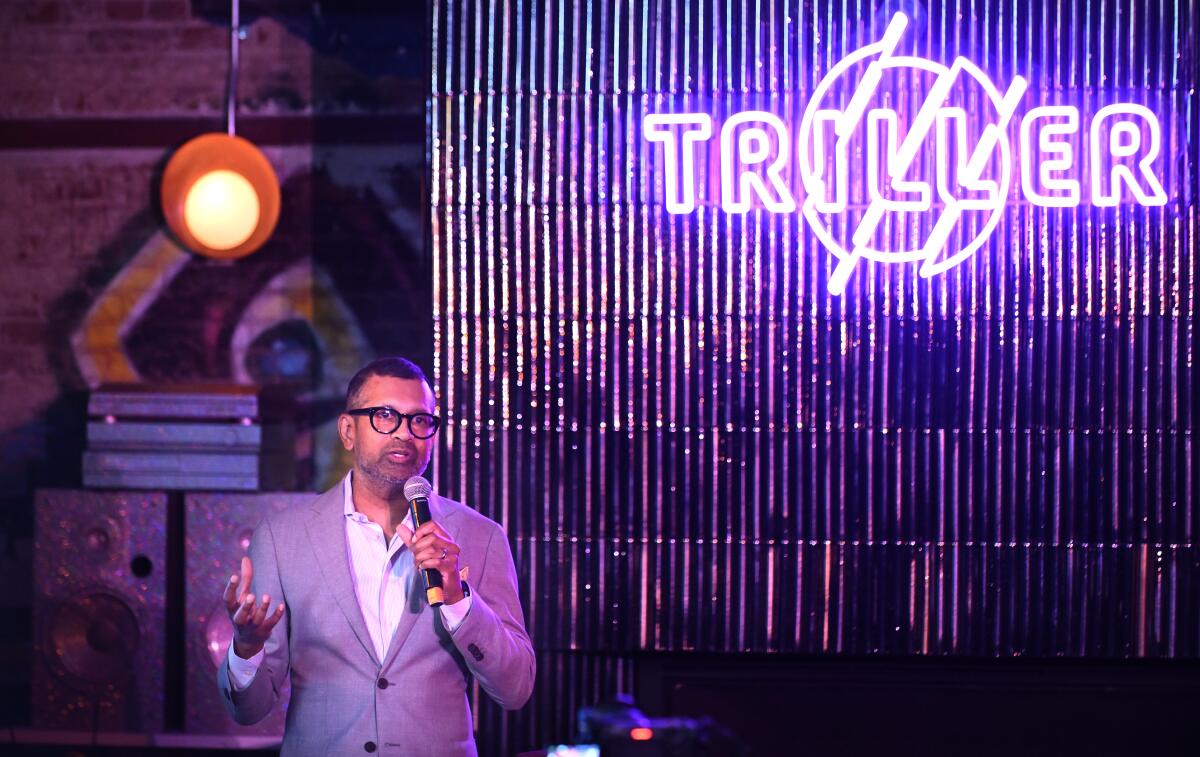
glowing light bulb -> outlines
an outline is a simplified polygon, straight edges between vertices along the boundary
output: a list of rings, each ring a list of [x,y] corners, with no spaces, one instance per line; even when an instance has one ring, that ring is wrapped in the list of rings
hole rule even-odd
[[[260,202],[254,187],[245,177],[232,171],[223,169],[209,172],[196,181],[187,193],[184,204],[184,222],[188,230],[199,242],[214,250],[226,250],[235,248],[248,240],[257,227],[260,219]]]

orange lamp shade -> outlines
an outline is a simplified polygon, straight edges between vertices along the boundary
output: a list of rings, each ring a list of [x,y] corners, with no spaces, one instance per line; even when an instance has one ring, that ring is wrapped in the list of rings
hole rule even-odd
[[[270,164],[259,149],[243,138],[221,133],[209,133],[186,142],[169,160],[164,171],[161,188],[162,208],[169,228],[184,246],[200,254],[219,259],[233,259],[245,256],[260,248],[269,238],[277,224],[280,208],[280,190],[278,180]]]

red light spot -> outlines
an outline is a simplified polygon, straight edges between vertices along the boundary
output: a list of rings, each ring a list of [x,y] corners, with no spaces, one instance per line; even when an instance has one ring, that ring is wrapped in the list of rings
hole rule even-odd
[[[630,730],[630,738],[635,741],[647,741],[653,739],[653,731],[651,728],[641,727],[637,727]]]

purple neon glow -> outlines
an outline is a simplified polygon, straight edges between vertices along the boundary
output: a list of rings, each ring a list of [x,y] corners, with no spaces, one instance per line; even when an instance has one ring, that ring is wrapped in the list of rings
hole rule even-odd
[[[982,70],[961,56],[948,68],[926,58],[895,54],[909,21],[897,13],[879,41],[854,51],[835,64],[816,87],[792,142],[788,123],[776,114],[761,110],[731,112],[720,127],[718,158],[720,206],[728,213],[746,213],[757,207],[773,213],[794,213],[798,204],[785,175],[798,174],[804,214],[822,246],[839,261],[827,284],[832,294],[841,294],[859,259],[890,263],[921,262],[920,276],[938,275],[968,260],[995,232],[1011,193],[1029,204],[1070,208],[1080,203],[1085,179],[1092,204],[1103,207],[1121,204],[1164,205],[1168,199],[1156,169],[1162,141],[1158,116],[1141,104],[1119,104],[1103,107],[1091,118],[1088,143],[1078,151],[1068,139],[1077,135],[1083,117],[1074,106],[1035,107],[1023,122],[1017,115],[1029,83],[1017,75],[1002,93]],[[713,128],[712,117],[702,113],[652,113],[642,120],[645,139],[661,144],[668,213],[691,213],[697,208],[698,183],[706,181],[697,166],[706,155]],[[917,243],[898,248],[878,239],[896,225],[917,225]],[[1014,188],[1009,132],[1019,123],[1019,181]],[[915,105],[904,98],[915,86],[925,93]],[[1075,158],[1086,150],[1088,161],[1082,166]]]
[[[941,275],[924,279],[915,265],[859,263],[842,297],[830,296],[827,283],[836,265],[802,212],[774,213],[756,199],[747,213],[722,209],[718,135],[731,113],[764,110],[782,119],[793,145],[811,92],[844,56],[882,38],[890,17],[860,13],[868,4],[721,0],[466,3],[435,1],[430,101],[430,214],[434,288],[434,378],[447,420],[437,488],[505,523],[516,557],[530,632],[562,681],[509,721],[480,703],[480,735],[532,733],[536,722],[573,729],[575,712],[603,691],[628,690],[637,651],[1153,657],[1200,655],[1196,403],[1196,316],[1200,265],[1194,60],[1197,3],[1002,1],[921,3],[895,53],[946,62],[967,56],[1003,88],[1022,74],[1030,85],[1010,128],[1012,182],[1022,181],[1021,127],[1038,106],[1071,106],[1081,115],[1078,129],[1049,141],[1071,146],[1070,161],[1047,176],[1079,182],[1079,204],[1048,208],[1010,181],[1002,224],[975,255]],[[1121,205],[1091,204],[1090,126],[1101,107],[1133,99],[1159,116],[1163,143],[1153,167],[1169,197],[1166,207],[1138,206],[1120,183]],[[691,150],[694,177],[689,211],[667,212],[664,171],[665,146],[645,139],[645,114],[701,114],[711,134]],[[846,207],[812,209],[842,218],[866,200],[861,157],[841,182],[835,123],[826,123],[821,177]],[[892,223],[879,232],[890,248],[918,247],[930,228]],[[798,205],[810,200],[792,149],[781,175]],[[1029,163],[1033,181],[1057,153],[1046,152]],[[891,103],[904,128],[915,109],[908,101]]]

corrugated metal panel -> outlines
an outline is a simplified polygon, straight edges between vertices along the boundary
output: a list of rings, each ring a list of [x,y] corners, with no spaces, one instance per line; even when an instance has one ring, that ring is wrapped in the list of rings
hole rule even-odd
[[[862,2],[440,0],[434,3],[430,141],[436,383],[448,424],[438,465],[438,487],[502,522],[512,537],[534,641],[542,652],[629,655],[638,649],[1196,657],[1200,652],[1196,420],[1197,148],[1197,9],[1194,3],[1135,0],[1056,1]],[[1042,208],[1011,201],[997,232],[966,264],[927,280],[911,265],[859,265],[843,298],[826,292],[835,259],[822,249],[800,214],[724,213],[705,184],[696,213],[673,217],[662,209],[661,157],[640,131],[647,112],[698,110],[722,116],[757,107],[796,121],[817,82],[848,52],[878,39],[896,9],[908,11],[915,53],[941,62],[966,54],[1001,84],[1020,74],[1031,81],[1022,107],[1071,101],[1087,114],[1114,100],[1147,103],[1164,122],[1162,170],[1170,200],[1163,208]],[[543,685],[529,719],[563,724],[562,701]]]

